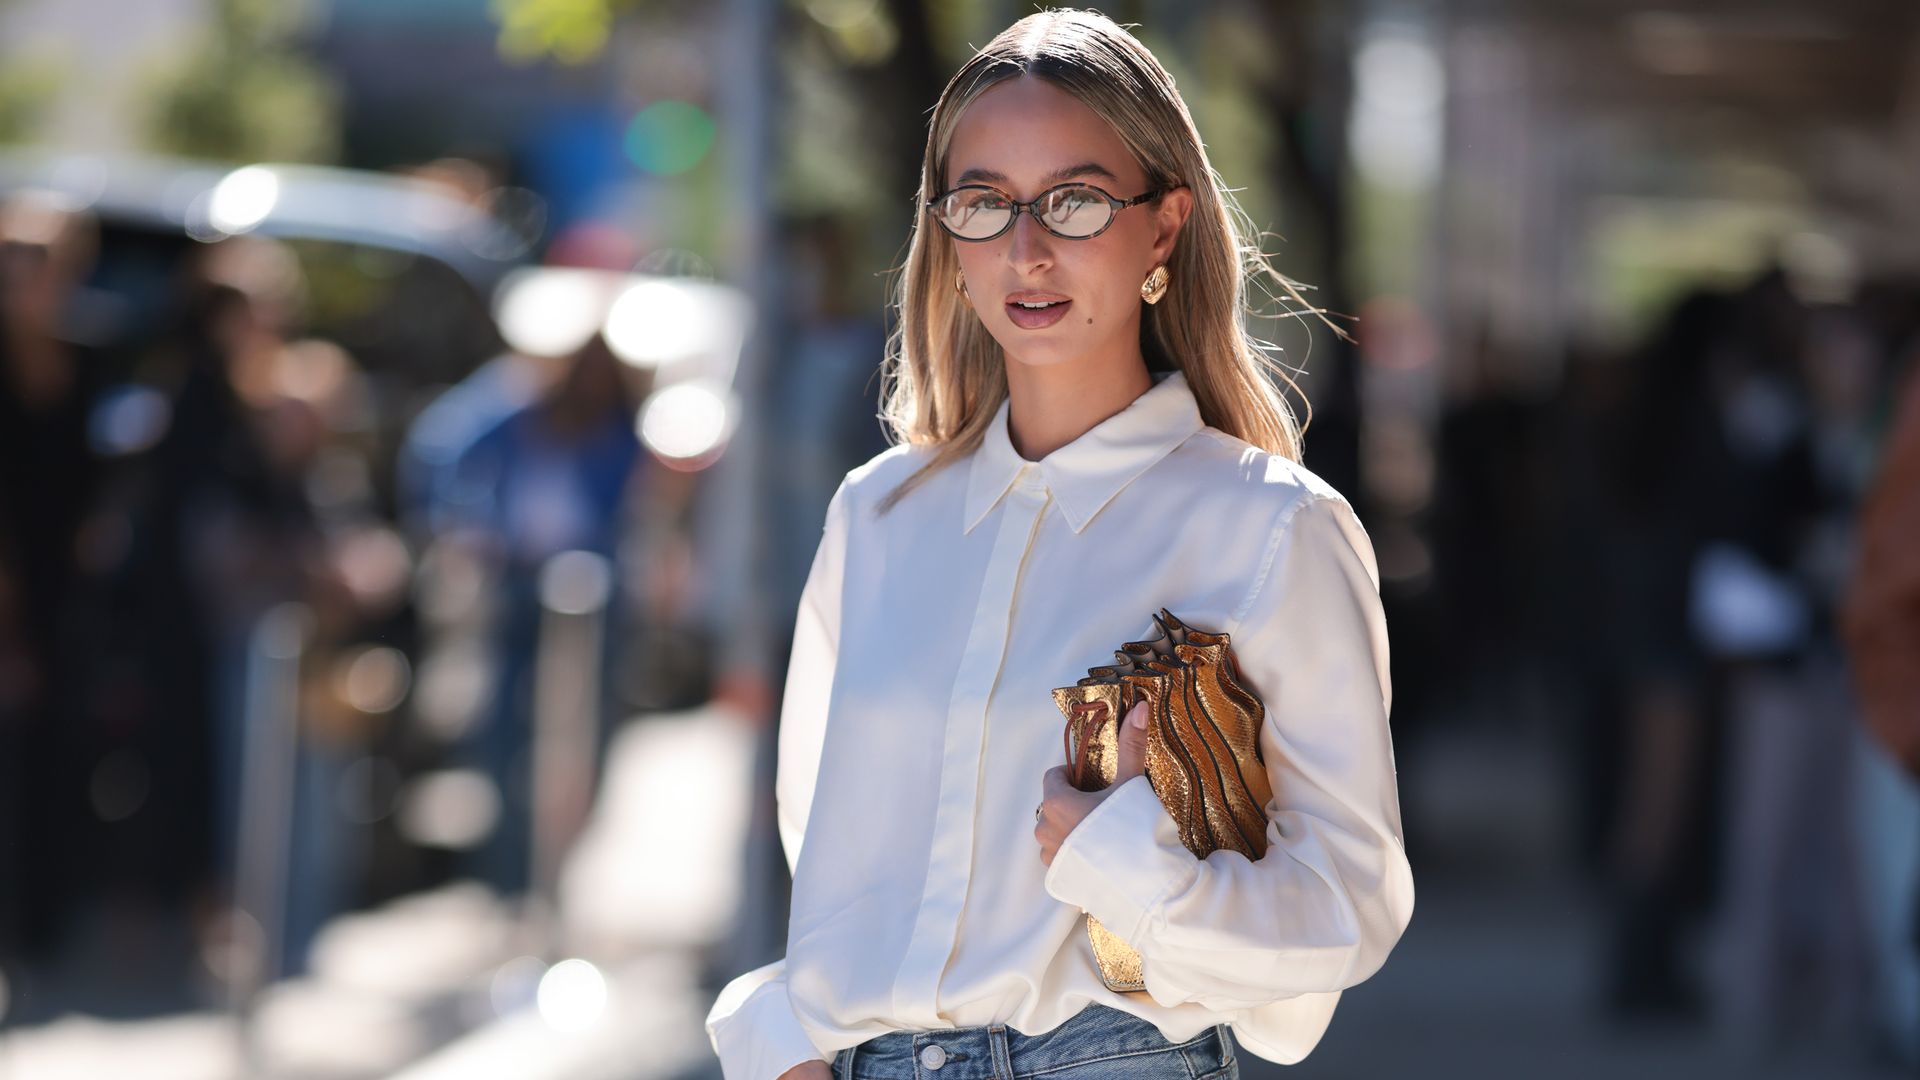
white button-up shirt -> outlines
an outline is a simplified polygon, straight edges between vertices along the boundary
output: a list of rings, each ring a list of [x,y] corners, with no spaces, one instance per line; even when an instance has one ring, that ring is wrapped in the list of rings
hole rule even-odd
[[[772,1080],[788,1068],[888,1032],[1004,1024],[1024,1034],[1046,1032],[1094,1001],[1146,1018],[1176,1042],[1225,1021],[1246,1050],[1277,1063],[1301,1060],[1323,1035],[1341,991],[1376,972],[1410,920],[1414,893],[1403,841],[1389,728],[1389,654],[1372,545],[1346,499],[1304,467],[1204,424],[1183,374],[1162,374],[1141,397],[1036,463],[1022,459],[1009,440],[1004,400],[980,447],[876,517],[874,503],[926,460],[927,450],[898,444],[849,473],[832,499],[800,606],[778,730],[777,820],[794,882],[786,957],[732,979],[713,1004],[705,1026],[730,1080]],[[1229,849],[1196,860],[1144,775],[1125,781],[1068,834],[1050,865],[1042,862],[1034,825],[1045,770],[1064,761],[1062,716],[1049,693],[1109,661],[1122,641],[1152,638],[1161,606],[1197,629],[1230,634],[1241,677],[1267,708],[1259,743],[1275,796],[1267,806],[1269,848],[1257,862]],[[1083,924],[1087,911],[1140,952],[1146,993],[1114,993],[1103,984]]]

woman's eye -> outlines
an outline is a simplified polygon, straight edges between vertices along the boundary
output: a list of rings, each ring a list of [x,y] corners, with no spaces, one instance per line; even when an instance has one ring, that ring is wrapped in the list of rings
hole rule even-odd
[[[1069,191],[1059,193],[1050,199],[1047,209],[1049,217],[1056,221],[1065,221],[1074,217],[1077,213],[1088,210],[1094,203],[1101,202],[1090,193],[1083,191]]]

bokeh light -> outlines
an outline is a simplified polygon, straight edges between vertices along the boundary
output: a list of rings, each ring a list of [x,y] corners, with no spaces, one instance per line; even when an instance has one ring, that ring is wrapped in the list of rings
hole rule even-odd
[[[229,234],[240,234],[254,229],[271,214],[280,197],[280,179],[272,170],[262,166],[247,166],[230,173],[213,189],[208,208],[208,221],[214,228]]]
[[[701,352],[710,342],[712,334],[703,308],[687,290],[667,281],[654,280],[640,282],[621,293],[608,312],[605,327],[608,345],[617,356],[636,366],[654,366]]]
[[[88,438],[93,451],[105,457],[117,457],[135,454],[152,447],[171,426],[172,407],[166,396],[156,389],[141,384],[127,383],[105,390],[89,416]]]
[[[403,701],[411,685],[411,667],[403,652],[390,646],[379,645],[363,648],[342,661],[337,671],[338,691],[341,697],[356,709],[369,714],[381,714],[391,711]]]
[[[662,100],[646,107],[635,116],[627,129],[625,147],[628,158],[640,168],[655,175],[670,176],[689,171],[705,158],[715,138],[716,128],[713,118],[698,106],[684,101]]]
[[[495,314],[507,345],[530,356],[557,357],[568,355],[586,343],[599,328],[606,308],[599,276],[594,271],[547,268],[518,271],[504,279],[496,295]]]
[[[555,964],[541,979],[537,995],[538,1008],[543,1019],[554,1028],[565,1031],[580,1031],[592,1027],[604,1012],[607,1001],[607,985],[604,977],[594,965],[582,959],[568,959]]]
[[[411,783],[402,798],[400,825],[402,834],[422,845],[451,849],[462,849],[474,847],[492,831],[501,813],[499,792],[487,776],[475,770],[449,769],[425,775]]]
[[[710,380],[698,379],[663,388],[651,396],[642,410],[638,430],[643,442],[654,452],[670,462],[704,461],[723,446],[738,418],[730,389]]]

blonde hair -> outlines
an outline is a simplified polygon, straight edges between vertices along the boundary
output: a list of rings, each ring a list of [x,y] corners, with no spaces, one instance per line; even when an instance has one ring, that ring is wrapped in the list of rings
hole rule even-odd
[[[1093,10],[1049,9],[1021,18],[974,55],[949,81],[932,111],[916,209],[943,190],[947,153],[957,121],[969,104],[999,82],[1029,74],[1071,94],[1110,122],[1142,167],[1152,188],[1190,187],[1195,203],[1168,258],[1168,298],[1143,312],[1140,344],[1150,370],[1182,370],[1205,423],[1270,452],[1299,461],[1304,427],[1266,372],[1271,372],[1299,393],[1290,373],[1242,325],[1249,271],[1268,273],[1299,301],[1295,285],[1274,269],[1252,239],[1251,223],[1207,159],[1201,138],[1173,80],[1149,50],[1121,26]],[[931,447],[932,457],[877,504],[882,513],[934,472],[976,450],[1007,391],[1002,349],[952,285],[959,267],[954,240],[918,213],[903,268],[897,269],[893,300],[901,314],[888,339],[881,414],[894,442]]]

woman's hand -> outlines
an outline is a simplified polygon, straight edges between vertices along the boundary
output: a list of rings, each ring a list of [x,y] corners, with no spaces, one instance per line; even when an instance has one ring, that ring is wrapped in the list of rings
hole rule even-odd
[[[834,1080],[830,1065],[826,1061],[814,1060],[804,1062],[789,1069],[780,1075],[776,1080]]]
[[[1118,765],[1114,782],[1100,791],[1085,792],[1075,788],[1069,780],[1067,766],[1061,765],[1048,769],[1043,776],[1043,799],[1040,816],[1035,828],[1043,863],[1049,866],[1065,837],[1098,805],[1123,783],[1143,773],[1147,740],[1146,719],[1146,702],[1143,697],[1126,715],[1119,727]]]

